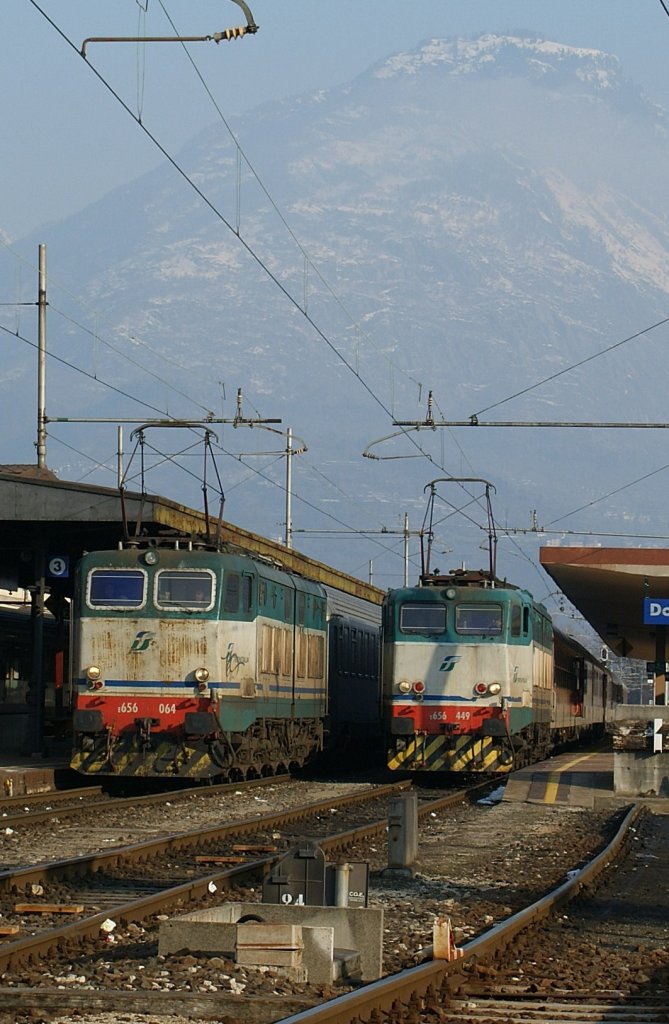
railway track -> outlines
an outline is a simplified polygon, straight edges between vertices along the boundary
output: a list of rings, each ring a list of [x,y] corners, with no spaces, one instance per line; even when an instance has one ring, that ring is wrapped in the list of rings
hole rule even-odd
[[[218,846],[226,838],[267,831],[309,821],[309,835],[321,833],[320,844],[324,851],[331,854],[384,833],[387,827],[387,799],[410,784],[405,782],[363,793],[351,794],[282,812],[193,834],[174,836],[92,858],[88,857],[54,864],[44,864],[4,873],[0,878],[0,884],[7,890],[47,887],[43,899],[51,898],[54,880],[84,874],[84,888],[77,882],[70,894],[71,901],[79,896],[87,901],[100,895],[90,884],[90,871],[134,862],[141,865],[143,875],[149,874],[149,858],[168,852],[173,857],[187,849],[200,849],[214,841]],[[62,953],[71,958],[76,944],[88,942],[99,946],[102,926],[111,919],[127,928],[137,926],[150,917],[210,898],[212,884],[219,890],[260,881],[265,866],[274,859],[266,857],[167,887],[154,886],[146,880],[143,894],[138,894],[136,880],[122,902],[114,904],[112,896],[120,894],[116,878],[103,908],[76,921],[8,942],[0,948],[0,971],[5,982],[22,965],[53,961]],[[123,993],[59,992],[52,989],[26,990],[13,986],[0,988],[0,1009],[81,1007],[126,1008],[130,1011],[146,1007],[146,994]],[[277,1001],[262,997],[246,1000],[247,1019],[268,1021],[309,1003],[309,999],[287,996]],[[198,993],[170,993],[171,1012],[181,1006],[189,1017],[203,1009],[211,1013],[217,1000]],[[333,813],[368,803],[375,813],[363,812],[367,820],[332,834]],[[465,794],[459,792],[423,801],[418,813],[424,818],[462,801]],[[167,1009],[163,993],[151,994],[151,1007]],[[57,893],[63,895],[62,882]]]
[[[89,855],[66,865],[41,864],[46,881],[26,873],[15,878],[23,901],[33,885],[44,887],[43,900],[81,901],[88,914],[67,924],[45,919],[41,935],[8,940],[0,948],[3,982],[0,988],[0,1024],[14,1023],[21,1008],[38,1008],[49,1014],[69,1007],[85,1020],[101,1024],[105,1010],[133,1014],[132,1020],[154,1020],[162,1014],[179,1015],[179,1021],[226,1016],[256,1024],[266,1024],[321,1002],[326,1013],[331,993],[235,970],[200,957],[156,957],[159,918],[176,910],[215,905],[228,899],[257,900],[249,886],[256,886],[267,861],[259,856],[245,864],[204,875],[190,872],[196,850],[210,849],[220,853],[241,836],[239,820],[225,826],[237,830],[210,842],[215,830],[202,829],[200,837],[182,846],[184,835],[161,837],[170,844],[167,855],[153,852],[160,840],[134,844],[134,863],[112,862],[122,851],[108,850],[111,878],[103,872]],[[283,847],[306,835],[317,839],[332,861],[335,851],[346,851],[346,858],[369,860],[374,878],[369,902],[385,907],[384,969],[405,976],[413,973],[405,968],[425,959],[433,914],[449,906],[459,927],[459,945],[468,936],[490,931],[490,924],[524,906],[529,895],[542,893],[564,875],[565,866],[580,866],[588,850],[600,848],[619,814],[572,814],[524,805],[480,806],[475,791],[432,799],[434,794],[422,793],[420,806],[420,870],[414,879],[383,882],[378,873],[384,865],[387,806],[375,814],[340,810],[332,794],[320,803],[312,818],[296,817],[295,822],[281,825],[276,815],[255,815],[249,823],[256,833],[247,833],[247,842],[280,834]],[[118,945],[101,945],[100,925],[110,917],[117,923]],[[15,899],[7,888],[0,901]],[[235,976],[247,991],[239,996]],[[217,886],[216,896],[208,890],[211,883]]]
[[[421,965],[285,1019],[282,1024],[350,1024],[368,1021],[414,1022],[435,1020],[442,1024],[543,1024],[587,1024],[606,1021],[618,1024],[665,1024],[669,1019],[669,925],[666,896],[669,891],[669,817],[652,818],[636,806],[630,810],[613,840],[601,853],[546,896],[462,947],[461,956],[451,961],[429,960]],[[631,850],[639,839],[645,839],[645,852]]]
[[[60,823],[74,819],[83,814],[88,816],[93,808],[97,816],[113,811],[123,814],[138,807],[147,808],[162,806],[168,801],[175,805],[195,798],[201,800],[213,799],[231,793],[263,788],[289,782],[291,777],[287,774],[235,783],[225,783],[203,787],[202,785],[127,797],[108,795],[100,785],[52,792],[48,794],[34,794],[0,799],[0,821],[3,828],[25,827],[53,820],[56,813]]]
[[[453,1001],[452,1019],[477,1024],[495,1014],[515,1024],[531,1020],[558,1024],[574,1020],[575,1011],[582,1021],[616,1020],[617,1024],[669,1021],[669,868],[669,817],[646,815],[633,825],[627,837],[627,855],[612,872],[600,876],[593,886],[587,878],[580,884],[577,897],[570,905],[542,920],[536,929],[519,935],[491,975],[481,977],[475,965],[469,980],[470,999]]]
[[[19,816],[39,807],[53,807],[74,804],[103,798],[103,786],[89,786],[60,790],[52,790],[48,792],[0,797],[0,815],[3,819],[7,817]]]
[[[10,929],[18,915],[17,927],[26,928],[26,919],[11,907],[17,903],[12,894],[23,893],[32,897],[33,913],[39,914],[42,905],[47,919],[74,907],[73,915],[79,920],[6,943],[0,948],[0,972],[50,953],[66,942],[99,935],[101,926],[110,915],[122,922],[141,922],[147,917],[204,898],[214,885],[216,889],[247,884],[262,877],[263,867],[277,857],[265,857],[212,873],[192,868],[193,877],[186,877],[183,861],[187,855],[192,865],[195,851],[215,850],[217,855],[224,857],[233,839],[259,837],[266,844],[276,832],[309,820],[311,836],[322,834],[321,845],[326,852],[334,852],[351,843],[384,831],[387,823],[387,799],[410,785],[407,781],[348,794],[258,817],[166,836],[99,853],[0,871],[0,889],[3,920]],[[328,836],[332,812],[365,804],[370,805],[369,822],[356,825],[342,833]],[[457,793],[430,803],[430,810],[462,800],[462,793]],[[105,909],[89,916],[83,911],[93,892],[96,903],[103,904]],[[127,896],[118,904],[112,898],[123,886]],[[137,866],[141,866],[141,883],[137,881]],[[94,878],[101,879],[101,884],[91,885]],[[325,814],[327,824],[316,819]],[[49,910],[56,902],[58,910]]]

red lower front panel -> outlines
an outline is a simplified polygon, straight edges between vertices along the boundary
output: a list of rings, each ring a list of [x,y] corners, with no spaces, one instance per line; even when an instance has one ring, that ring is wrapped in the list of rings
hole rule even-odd
[[[136,729],[137,720],[147,720],[151,722],[150,729],[158,731],[171,731],[183,726],[186,713],[213,711],[210,698],[187,697],[131,696],[113,696],[103,695],[97,691],[89,694],[80,694],[77,700],[77,709],[84,711],[98,711],[102,716],[104,726],[116,734],[128,728]]]
[[[399,719],[403,720],[403,728],[397,731],[405,734],[410,731],[418,731],[428,734],[438,734],[447,732],[453,735],[480,733],[485,720],[495,719],[501,722],[506,720],[508,725],[508,718],[499,707],[480,706],[475,704],[467,705],[452,705],[435,707],[424,703],[409,702],[405,704],[393,703],[391,713],[392,720]],[[407,719],[413,719],[413,729],[409,730],[406,724]]]

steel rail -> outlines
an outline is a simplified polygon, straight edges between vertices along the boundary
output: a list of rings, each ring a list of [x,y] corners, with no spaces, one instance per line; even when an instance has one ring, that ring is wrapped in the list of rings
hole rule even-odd
[[[109,796],[99,801],[77,804],[62,808],[58,807],[57,811],[60,821],[78,815],[94,806],[98,809],[122,810],[126,808],[130,809],[136,806],[152,806],[166,800],[176,801],[193,796],[210,797],[228,792],[265,787],[269,785],[280,784],[291,781],[291,776],[287,774],[232,783],[223,783],[205,787],[198,786],[130,797],[117,797]],[[54,819],[54,807],[44,811],[25,811],[21,814],[0,816],[3,827],[17,827],[36,824]],[[88,787],[80,790],[62,791],[56,803],[74,799],[76,793],[87,797],[102,796],[102,787]],[[21,804],[21,798],[11,798],[12,805]],[[23,796],[23,804],[31,802],[32,798]],[[0,802],[0,815],[4,806]],[[52,802],[45,799],[39,802]]]
[[[634,805],[627,814],[614,838],[597,856],[566,881],[535,903],[501,922],[462,947],[462,957],[453,961],[433,960],[371,983],[358,990],[281,1020],[281,1024],[349,1024],[376,1019],[379,1013],[391,1011],[394,1024],[406,1019],[417,1020],[423,999],[446,989],[450,976],[456,975],[467,961],[475,963],[508,945],[519,932],[549,916],[557,907],[575,897],[617,858],[628,839],[631,828],[645,810],[641,805]]]
[[[47,792],[19,794],[7,797],[0,797],[0,814],[14,807],[20,807],[29,804],[60,803],[79,798],[88,798],[102,795],[104,788],[100,785],[62,790],[55,790]]]
[[[411,782],[405,781],[355,793],[351,793],[275,813],[179,833],[175,833],[122,847],[116,847],[103,853],[98,852],[68,859],[45,862],[17,869],[0,870],[0,891],[7,891],[57,878],[79,877],[126,863],[147,861],[158,854],[174,854],[193,847],[203,845],[245,832],[291,824],[329,809],[334,805],[343,806],[386,797],[411,786]]]

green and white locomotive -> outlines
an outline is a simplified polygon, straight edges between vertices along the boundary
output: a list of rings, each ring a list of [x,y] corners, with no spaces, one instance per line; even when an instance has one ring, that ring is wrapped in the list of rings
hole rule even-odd
[[[448,575],[425,574],[419,586],[389,591],[383,606],[382,680],[387,763],[392,770],[502,773],[548,756],[556,742],[573,739],[602,730],[609,710],[619,696],[607,669],[574,640],[555,630],[547,610],[527,591],[496,580],[491,573],[456,570]]]
[[[81,772],[123,775],[242,778],[274,774],[303,763],[322,747],[327,706],[327,592],[322,585],[245,555],[204,549],[130,546],[120,550],[85,554],[79,567],[76,587],[73,642],[73,682],[75,691],[73,767]]]

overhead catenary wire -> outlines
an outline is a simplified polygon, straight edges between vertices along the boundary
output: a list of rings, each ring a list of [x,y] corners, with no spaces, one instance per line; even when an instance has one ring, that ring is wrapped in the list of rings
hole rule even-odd
[[[548,525],[554,525],[575,514],[593,506],[606,499],[622,492],[630,487],[643,482],[660,473],[669,470],[669,463],[668,463],[610,491],[605,494],[586,503],[550,521]]]
[[[99,330],[94,330],[67,312],[58,308],[50,302],[49,307],[51,312],[57,315],[104,345],[117,355],[152,377],[160,383],[194,404],[206,414],[210,414],[209,407],[204,405],[134,358],[100,334]],[[181,369],[192,371],[192,367],[187,367],[153,348],[130,332],[122,332],[127,339],[147,349],[154,356],[159,357]],[[221,447],[221,452],[236,461],[241,461],[250,471],[244,479],[226,487],[228,492],[235,489],[259,474],[257,468],[239,460],[237,453]],[[84,457],[95,463],[94,468],[83,475],[82,479],[99,469],[112,470],[103,462],[97,462],[93,456],[89,456],[68,444],[55,434],[51,426],[50,437]],[[97,371],[93,372],[87,371],[79,367],[70,360],[62,360],[66,366],[84,373],[89,379],[106,387],[111,386]],[[345,497],[350,496],[314,465],[310,464],[309,469]],[[31,261],[15,252],[8,243],[1,239],[2,243],[15,258],[32,266]],[[34,347],[34,343],[21,335],[18,331],[2,327],[5,331]],[[81,301],[77,296],[67,290],[62,282],[58,282],[58,288],[68,294],[77,301]],[[117,392],[135,401],[142,401],[131,394],[116,387]],[[170,415],[168,410],[147,406],[154,411],[159,411],[166,416]],[[59,358],[50,350],[46,355],[51,359]],[[36,306],[35,300],[22,303],[27,306]],[[254,410],[259,417],[260,411],[251,403]],[[7,303],[9,307],[17,303]]]
[[[358,379],[362,386],[388,416],[390,412],[365,379],[355,371],[349,360],[339,351],[334,343],[301,306],[288,289],[242,235],[236,232],[234,226],[168,150],[137,116],[118,92],[90,62],[86,60],[86,65],[121,106],[168,162],[198,196],[207,207],[238,240],[248,255],[261,268],[295,308],[301,313],[321,338],[352,374]],[[35,0],[28,0],[54,29],[74,52],[81,56],[75,44]]]
[[[108,388],[121,396],[133,401],[156,413],[165,414],[164,410],[100,378],[93,375],[84,369],[53,353],[47,352],[48,358],[64,365],[99,385]],[[226,449],[220,444],[215,445],[221,452],[238,460],[256,476],[277,487],[283,486],[268,476],[256,467],[251,466],[234,453]],[[341,526],[349,526],[345,522],[331,513],[320,508],[298,494],[294,494],[296,500]],[[0,324],[0,329],[10,336],[19,340],[36,350],[38,346],[35,342],[22,336]],[[194,475],[175,462],[176,467],[194,477]],[[108,468],[102,464],[100,468]],[[379,544],[380,547],[388,548]]]
[[[66,359],[52,352],[47,352],[47,358],[57,362],[78,373],[125,398],[129,399],[154,412],[169,415],[158,407],[89,372]],[[10,329],[0,323],[0,329],[13,338],[17,339],[35,349],[39,348],[37,343]]]
[[[566,374],[647,334],[661,326],[669,323],[669,317],[666,317],[598,351],[522,389],[472,414],[469,420],[473,421],[485,413],[532,391]]]
[[[206,413],[210,412],[208,408],[186,394],[182,389],[176,388],[163,378],[142,365],[139,361],[135,360],[105,338],[101,338],[99,334],[80,322],[70,315],[54,306],[50,302],[50,309],[72,324],[91,336],[101,341],[114,352],[142,370],[148,373],[161,383],[191,401]],[[90,372],[78,366],[70,360],[64,359],[49,350],[47,354],[48,358],[62,363],[69,368],[85,375],[88,379],[129,399],[138,402],[152,411],[169,417],[169,411],[147,403],[142,399],[108,382],[96,372]],[[245,465],[249,472],[246,478],[229,486],[228,491],[232,490],[254,477],[261,477],[266,481],[278,486],[271,478],[259,472],[258,468],[247,463],[234,452],[219,445],[219,450],[227,456]],[[100,469],[113,472],[104,462],[99,462],[92,456],[88,456],[69,445],[55,434],[51,426],[50,435],[53,439],[95,463],[94,471]],[[6,326],[0,325],[5,332],[36,349],[35,343],[29,339],[22,336],[19,332],[9,330]],[[324,474],[319,471],[317,467],[311,466],[313,471],[332,486],[339,490],[342,495],[347,495]],[[296,499],[304,502],[315,511],[325,514],[323,510],[301,498],[300,494],[295,494]],[[132,335],[127,335],[131,340],[144,344]],[[34,306],[35,302],[25,302],[25,305]],[[14,252],[18,259],[25,259]],[[175,467],[181,469],[178,463],[174,462]],[[3,242],[8,249],[12,251],[10,246]],[[161,355],[157,351],[154,355]],[[85,476],[91,475],[89,471]],[[151,346],[146,346],[152,351]],[[351,531],[354,527],[348,527]],[[11,302],[12,306],[17,304]],[[281,458],[275,461],[280,462]],[[328,514],[328,519],[332,517]]]
[[[289,290],[241,234],[237,234],[233,225],[158,139],[136,115],[118,92],[90,62],[86,60],[86,65],[158,150],[207,207],[238,240],[248,255],[264,272],[294,307],[306,320],[325,344],[357,380],[366,392],[388,417],[392,418],[391,411],[377,394],[369,383],[355,368],[327,334],[303,308]],[[36,0],[29,0],[30,3],[52,27],[68,46],[81,58],[80,52],[76,45]],[[429,453],[424,454],[433,465],[438,465]],[[413,437],[408,439],[422,451]]]
[[[197,77],[234,143],[238,155],[237,170],[237,217],[236,234],[240,232],[240,159],[243,159],[258,185],[303,257],[304,265],[303,279],[304,283],[304,310],[308,305],[308,285],[309,269],[313,272],[357,331],[370,343],[389,366],[406,376],[421,391],[423,385],[405,370],[399,367],[382,351],[368,332],[364,331],[358,320],[350,311],[341,298],[334,290],[314,262],[294,231],[253,165],[226,118],[185,43],[181,45]],[[159,4],[176,36],[180,35],[175,24],[165,6],[164,0],[159,0]]]
[[[141,122],[121,96],[96,68],[86,61],[88,67],[174,168],[214,214],[238,239],[249,256],[258,264],[285,296],[302,315],[330,349],[359,382],[368,394],[382,409],[388,417],[393,418],[390,410],[359,371],[334,343],[308,312],[291,293],[244,238],[235,228],[148,128]],[[35,0],[30,0],[31,4],[45,19],[71,48],[80,56],[80,51],[67,35]],[[247,159],[243,153],[249,167],[260,185],[306,258],[310,258],[297,239]],[[410,442],[429,463],[446,472],[445,467],[420,445],[415,438],[407,434]],[[196,67],[197,73],[213,102],[216,102]],[[315,266],[315,271],[331,293],[334,294]],[[411,377],[410,379],[421,389],[422,385]],[[195,65],[188,53],[189,60]]]
[[[241,456],[227,449],[219,443],[213,445],[222,453],[237,461],[250,471],[245,479],[231,484],[226,484],[226,492],[230,492],[256,476],[276,489],[282,489],[283,484],[275,480],[262,469],[251,465]],[[334,514],[319,507],[298,493],[293,493],[295,500],[345,529],[350,537],[364,532],[352,527]],[[199,480],[197,476],[164,453],[153,447],[147,441],[146,446],[162,459],[159,464],[173,461],[176,468]],[[95,461],[93,457],[71,446],[56,434],[50,434],[54,441],[61,444],[85,458]],[[393,548],[372,537],[372,543],[387,553],[395,553]],[[97,466],[111,473],[115,472],[115,468],[98,462]],[[283,456],[278,456],[269,463],[265,470],[282,461]],[[139,475],[135,474],[127,478],[129,482],[138,479]],[[150,468],[158,468],[155,464]]]
[[[173,384],[116,346],[110,341],[102,336],[99,332],[87,327],[69,314],[55,306],[50,301],[49,306],[50,312],[59,316],[107,347],[116,354],[151,377],[159,383],[190,402],[205,413],[212,411],[196,399],[189,395],[182,389]]]
[[[196,399],[177,388],[152,370],[130,356],[103,336],[99,329],[93,330],[49,301],[49,310],[65,319],[73,325],[113,351],[116,355],[134,365],[163,385],[174,390],[198,407],[205,409]],[[194,366],[184,364],[167,354],[152,347],[148,343],[131,332],[126,331],[121,327],[114,327],[115,331],[131,343],[147,350],[153,359],[159,359],[181,371],[194,375]],[[50,284],[55,284],[58,289],[89,311],[98,321],[104,316],[84,299],[70,291],[58,277],[56,273],[50,273]],[[21,264],[25,264],[36,272],[37,268],[34,261],[28,259],[20,254],[0,234],[0,244]],[[36,306],[36,301],[23,302],[19,305]],[[5,305],[18,305],[15,303],[8,303]]]

